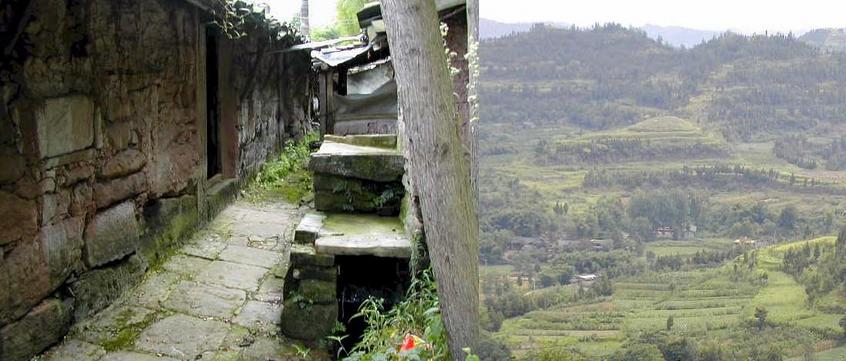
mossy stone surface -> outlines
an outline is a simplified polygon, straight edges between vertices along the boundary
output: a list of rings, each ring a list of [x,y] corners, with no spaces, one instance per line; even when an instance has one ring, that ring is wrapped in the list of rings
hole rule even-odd
[[[309,160],[308,169],[317,174],[319,173],[382,182],[399,181],[404,173],[404,156],[394,149],[389,149],[373,147],[368,147],[325,141],[318,152],[314,153]]]
[[[301,306],[296,300],[289,299],[284,302],[281,320],[281,327],[282,333],[286,336],[300,340],[307,341],[318,341],[330,335],[332,329],[338,318],[338,307],[336,304],[326,305],[321,305],[317,304]]]
[[[336,297],[336,283],[332,282],[310,279],[305,279],[300,282],[300,292],[305,298],[310,300],[317,304],[334,304],[337,302]]]
[[[326,134],[324,137],[324,141],[328,141],[353,145],[391,149],[397,149],[397,134],[373,134],[353,135],[337,136],[339,135]]]

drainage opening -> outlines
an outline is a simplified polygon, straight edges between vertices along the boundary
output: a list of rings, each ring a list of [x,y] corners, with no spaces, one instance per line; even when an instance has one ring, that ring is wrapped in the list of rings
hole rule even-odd
[[[366,324],[362,318],[350,319],[358,312],[361,305],[368,297],[380,298],[384,300],[383,304],[385,312],[402,300],[410,284],[411,278],[408,259],[376,257],[372,256],[336,256],[336,263],[339,268],[337,283],[337,291],[339,306],[339,320],[345,327],[347,336],[342,342],[344,349],[349,351],[361,340]]]

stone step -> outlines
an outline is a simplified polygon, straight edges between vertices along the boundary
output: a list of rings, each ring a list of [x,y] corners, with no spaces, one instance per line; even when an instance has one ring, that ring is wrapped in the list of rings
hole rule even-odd
[[[396,134],[379,134],[357,135],[348,135],[344,136],[338,135],[326,134],[324,137],[324,141],[329,141],[337,143],[342,143],[352,145],[372,147],[391,149],[396,149],[397,145],[397,138]]]
[[[325,139],[319,150],[311,155],[308,168],[315,173],[380,182],[391,182],[400,181],[404,171],[404,159],[398,150],[378,147],[348,144]]]
[[[403,258],[411,258],[411,243],[406,236],[399,218],[395,217],[383,217],[372,215],[329,213],[314,212],[305,215],[296,229],[295,234],[295,243],[313,245],[317,254],[355,256],[368,256]]]

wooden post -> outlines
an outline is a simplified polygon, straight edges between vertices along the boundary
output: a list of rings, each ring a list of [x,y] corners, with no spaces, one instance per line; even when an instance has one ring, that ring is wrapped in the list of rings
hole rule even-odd
[[[409,152],[411,182],[419,195],[423,221],[423,227],[438,287],[441,309],[448,336],[449,347],[453,360],[464,360],[463,347],[477,348],[479,332],[479,277],[478,273],[479,235],[478,219],[471,180],[471,169],[469,152],[462,142],[459,117],[453,97],[453,89],[439,28],[439,20],[433,0],[383,0],[382,5],[398,86],[398,100],[406,127],[406,142]]]

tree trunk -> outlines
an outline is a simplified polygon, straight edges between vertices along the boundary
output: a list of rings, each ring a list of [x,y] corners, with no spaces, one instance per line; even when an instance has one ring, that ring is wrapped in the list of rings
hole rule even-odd
[[[478,314],[479,300],[478,258],[479,254],[479,231],[474,192],[471,182],[471,166],[468,151],[461,139],[460,121],[453,98],[453,91],[434,1],[430,0],[383,0],[382,5],[398,87],[398,98],[404,122],[411,166],[411,182],[419,195],[425,235],[438,287],[441,309],[448,336],[449,347],[453,360],[463,360],[462,347],[476,348],[479,334]]]
[[[477,210],[478,208],[479,193],[478,180],[478,169],[479,165],[478,154],[478,139],[477,130],[479,118],[479,104],[478,93],[480,69],[479,54],[479,0],[467,0],[468,42],[468,59],[469,81],[467,93],[470,111],[469,116],[470,139],[465,139],[465,144],[468,144],[470,156],[471,176],[471,183],[473,188]]]
[[[302,0],[301,5],[300,19],[301,23],[301,27],[300,31],[304,36],[308,37],[310,36],[309,13],[309,0]]]

